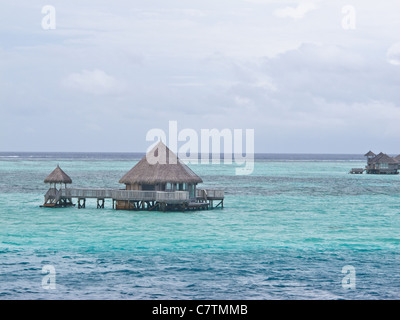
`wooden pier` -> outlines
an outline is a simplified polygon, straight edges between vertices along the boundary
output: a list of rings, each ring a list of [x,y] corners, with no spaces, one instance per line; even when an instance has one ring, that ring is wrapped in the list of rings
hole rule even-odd
[[[45,195],[45,200],[42,207],[66,207],[75,205],[72,200],[76,199],[78,209],[86,208],[86,199],[97,199],[97,208],[101,209],[105,207],[105,200],[109,198],[112,202],[112,208],[118,210],[136,210],[134,211],[147,210],[168,211],[172,210],[176,211],[195,210],[207,210],[219,207],[223,209],[224,194],[224,190],[200,189],[196,189],[196,198],[190,198],[188,191],[175,191],[171,192],[159,191],[127,190],[105,189],[69,188],[60,189],[50,188]]]
[[[348,172],[351,174],[363,174],[363,173],[365,169],[363,168],[353,168]]]
[[[81,209],[86,208],[86,199],[97,199],[97,209],[104,209],[106,199],[111,199],[113,209],[120,210],[154,210],[165,211],[206,210],[219,207],[223,208],[224,190],[200,189],[196,185],[204,181],[197,175],[160,141],[156,146],[118,181],[125,184],[125,189],[101,189],[67,188],[67,184],[71,184],[72,180],[58,165],[43,182],[50,184],[50,188],[45,195],[45,200],[42,207],[61,207],[74,206],[72,200],[77,199],[77,207]]]

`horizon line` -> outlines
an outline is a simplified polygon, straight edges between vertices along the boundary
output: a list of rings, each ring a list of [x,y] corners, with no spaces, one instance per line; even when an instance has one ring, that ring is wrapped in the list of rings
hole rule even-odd
[[[2,153],[52,153],[56,154],[57,153],[73,153],[77,154],[82,153],[82,154],[87,153],[106,153],[113,154],[111,153],[117,154],[115,153],[136,154],[134,153],[146,154],[146,151],[0,151],[0,155]],[[354,153],[332,152],[327,153],[321,152],[254,152],[254,154],[269,154],[273,155],[282,154],[287,154],[310,155],[363,155],[364,157],[364,153]],[[213,153],[209,152],[208,155],[217,154],[219,153]],[[398,154],[396,153],[392,153],[382,152],[388,154]],[[219,155],[224,155],[224,152],[220,152]],[[204,154],[208,154],[206,153],[196,153],[199,155]],[[233,155],[242,153],[232,153]],[[186,154],[184,153],[178,153],[179,154]],[[245,152],[241,154],[246,154]]]

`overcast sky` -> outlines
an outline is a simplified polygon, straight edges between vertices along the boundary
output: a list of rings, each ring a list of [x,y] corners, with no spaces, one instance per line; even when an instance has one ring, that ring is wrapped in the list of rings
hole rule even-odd
[[[372,1],[361,0],[337,1],[211,0],[119,0],[55,1],[16,0],[0,2],[0,151],[58,151],[143,152],[151,143],[146,140],[146,133],[153,128],[164,129],[168,135],[168,121],[178,121],[178,130],[190,128],[200,133],[200,129],[255,129],[255,152],[277,153],[364,153],[371,149],[375,152],[400,153],[400,0]],[[44,30],[42,20],[47,16],[41,12],[44,5],[51,5],[56,9],[55,29]],[[351,5],[355,12],[346,10],[345,5]]]

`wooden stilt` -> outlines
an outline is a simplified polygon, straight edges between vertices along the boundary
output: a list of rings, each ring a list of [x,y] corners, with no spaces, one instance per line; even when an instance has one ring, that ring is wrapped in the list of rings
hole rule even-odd
[[[86,199],[84,198],[79,198],[78,201],[78,209],[85,208]]]
[[[97,199],[97,206],[98,210],[100,208],[104,209],[104,207],[105,199]]]

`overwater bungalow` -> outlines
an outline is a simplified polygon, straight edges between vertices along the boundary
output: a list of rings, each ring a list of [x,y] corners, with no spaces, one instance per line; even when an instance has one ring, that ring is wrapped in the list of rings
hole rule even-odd
[[[73,181],[58,167],[44,180],[51,185],[45,196],[44,207],[60,207],[72,205],[72,198],[77,199],[78,208],[86,208],[86,199],[97,199],[97,208],[104,208],[105,199],[112,199],[112,207],[118,210],[159,210],[163,211],[172,210],[198,210],[219,207],[223,208],[224,190],[198,189],[197,185],[204,181],[185,164],[163,143],[161,141],[150,151],[130,170],[118,181],[126,186],[124,190],[111,189],[65,188]],[[56,184],[61,184],[58,189]]]
[[[400,169],[400,154],[396,157],[391,157],[386,154],[381,152],[377,155],[371,151],[370,151],[364,155],[367,159],[367,164],[365,168],[352,168],[349,173],[354,174],[362,174],[365,170],[367,174],[398,174]]]
[[[400,162],[398,158],[400,157],[398,156],[395,158],[391,157],[386,154],[381,152],[378,155],[372,156],[373,153],[369,154],[370,153],[366,154],[367,158],[367,165],[365,169],[367,174],[399,174],[399,166]]]
[[[172,152],[165,144],[160,141],[154,148],[150,151],[130,170],[119,180],[119,183],[125,184],[126,190],[159,191],[173,193],[179,202],[180,192],[184,192],[183,195],[188,195],[188,199],[190,203],[196,203],[196,187],[198,183],[202,183],[204,181],[197,175]],[[127,209],[138,204],[132,202],[120,200],[116,204],[116,209]]]

